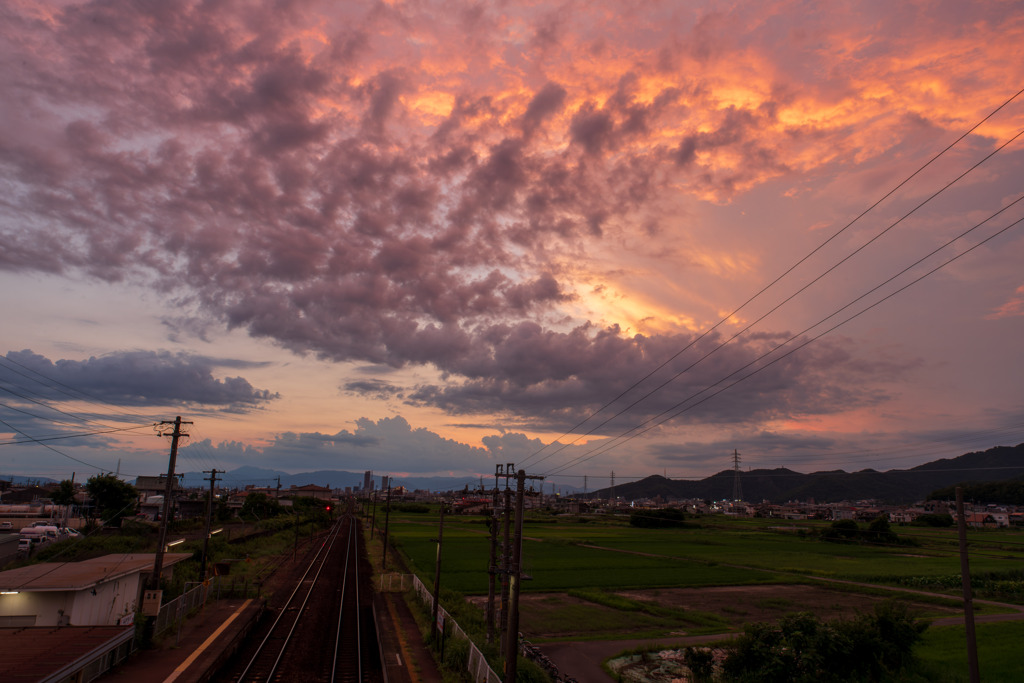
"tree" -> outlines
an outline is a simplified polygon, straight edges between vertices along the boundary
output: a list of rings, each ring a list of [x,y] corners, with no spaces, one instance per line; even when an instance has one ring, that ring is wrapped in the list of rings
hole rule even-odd
[[[899,674],[912,662],[913,648],[921,639],[928,623],[917,621],[904,604],[887,600],[876,605],[874,614],[863,614],[851,620],[822,621],[812,614],[806,612],[785,615],[777,626],[766,623],[746,624],[743,634],[729,645],[723,671],[727,680],[788,683],[820,683],[824,681],[900,680]]]
[[[278,515],[282,513],[283,509],[276,499],[269,498],[266,494],[259,492],[252,492],[247,495],[240,512],[240,516],[245,517],[254,517],[258,519],[267,519]]]
[[[120,526],[123,516],[134,514],[138,497],[138,493],[134,486],[122,481],[113,474],[102,474],[91,477],[86,484],[86,489],[93,502],[94,507],[105,524],[111,526]]]
[[[75,503],[75,489],[71,480],[62,480],[59,485],[57,490],[51,496],[52,503],[59,505],[70,505]]]
[[[869,541],[877,543],[892,544],[898,543],[898,536],[891,529],[887,514],[882,514],[870,523],[868,530],[864,534]]]
[[[833,521],[828,529],[822,531],[821,536],[822,540],[833,542],[850,542],[860,534],[860,530],[858,524],[853,520],[845,519]]]

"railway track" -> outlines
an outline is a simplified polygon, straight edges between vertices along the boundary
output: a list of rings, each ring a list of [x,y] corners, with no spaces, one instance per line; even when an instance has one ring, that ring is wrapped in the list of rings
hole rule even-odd
[[[286,600],[272,609],[277,614],[260,628],[229,668],[218,679],[241,683],[263,683],[298,680],[331,683],[380,683],[384,681],[371,605],[372,590],[369,585],[368,564],[364,556],[359,524],[353,515],[347,513],[332,528],[295,581],[294,586]]]

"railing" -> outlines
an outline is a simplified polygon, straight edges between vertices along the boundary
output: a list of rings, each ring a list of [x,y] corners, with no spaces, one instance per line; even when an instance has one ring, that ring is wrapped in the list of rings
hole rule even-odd
[[[190,613],[205,603],[210,591],[214,589],[216,585],[212,582],[208,584],[201,583],[177,598],[162,605],[155,621],[154,635],[159,635],[181,621]]]
[[[472,640],[442,606],[438,605],[438,611],[447,624],[451,625],[453,635],[468,642],[470,651],[467,665],[467,669],[476,683],[502,683],[502,678],[490,668],[483,654]],[[412,587],[428,606],[432,609],[433,605],[433,596],[416,575],[408,574],[389,574],[380,576],[380,590],[390,592],[404,591]]]

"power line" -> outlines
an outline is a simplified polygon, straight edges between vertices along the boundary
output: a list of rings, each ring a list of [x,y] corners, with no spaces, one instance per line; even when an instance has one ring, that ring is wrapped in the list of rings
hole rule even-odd
[[[523,465],[530,464],[534,465],[547,459],[567,446],[592,433],[608,422],[665,386],[661,385],[645,395],[593,429],[562,445],[552,453],[533,463],[529,462],[553,444],[559,443],[560,439],[571,434],[632,391],[742,310],[856,223],[867,214],[896,192],[1003,109],[1024,93],[1024,88],[1014,94],[915,171],[824,241],[724,317],[643,377],[635,382],[617,396],[593,412],[553,442],[542,447],[525,459]],[[802,289],[782,302],[781,306],[839,265],[895,226],[894,224],[877,236],[828,270]],[[955,182],[992,156],[993,152],[954,181]],[[934,195],[914,209],[915,211],[933,198]],[[948,185],[936,195],[948,188]]]
[[[20,440],[6,441],[0,441],[0,445],[6,445],[30,443],[41,443],[45,441],[50,441],[79,438],[110,433],[116,433],[136,430],[153,426],[151,425],[139,425],[137,426],[122,428],[114,428],[96,431],[45,437],[29,437]],[[16,410],[18,409],[10,408]]]
[[[926,272],[861,310],[736,380],[693,404],[683,407],[681,406],[762,360],[790,342],[822,324],[863,298],[906,272],[923,261],[1006,210],[1007,206],[975,226],[909,266],[879,285],[799,333],[709,386],[704,388],[659,414],[642,422],[585,455],[578,457],[560,468],[555,468],[544,473],[549,476],[610,450],[692,409],[728,389],[782,360],[816,340],[842,326],[900,293],[934,273],[1023,222],[1024,218],[1020,218],[981,241]],[[629,434],[652,422],[655,423],[633,434]],[[1024,199],[1020,197],[1011,206]]]

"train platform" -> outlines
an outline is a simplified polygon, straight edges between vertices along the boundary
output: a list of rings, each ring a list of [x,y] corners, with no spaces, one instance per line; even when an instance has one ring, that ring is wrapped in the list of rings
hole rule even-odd
[[[127,661],[97,680],[107,683],[145,680],[154,683],[207,683],[223,662],[233,652],[234,646],[244,635],[256,620],[263,606],[262,600],[235,598],[209,602],[197,613],[163,635],[155,648],[138,651]]]

